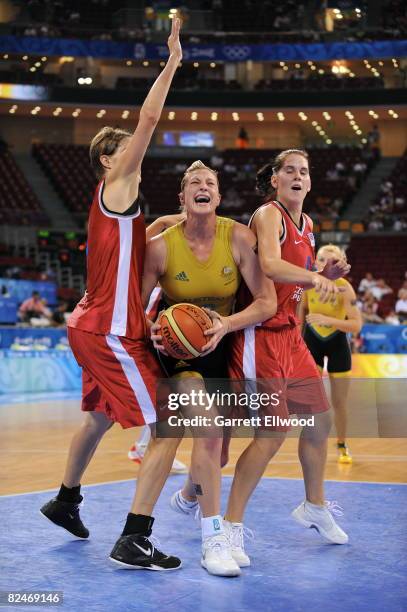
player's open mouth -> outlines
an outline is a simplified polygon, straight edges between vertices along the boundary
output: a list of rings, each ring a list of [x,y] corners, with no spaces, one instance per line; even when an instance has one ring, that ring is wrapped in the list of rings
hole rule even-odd
[[[209,203],[210,201],[210,200],[209,196],[199,195],[195,197],[194,201],[197,203]]]
[[[303,188],[300,185],[296,184],[297,185],[293,185],[292,188],[294,190],[300,191]]]

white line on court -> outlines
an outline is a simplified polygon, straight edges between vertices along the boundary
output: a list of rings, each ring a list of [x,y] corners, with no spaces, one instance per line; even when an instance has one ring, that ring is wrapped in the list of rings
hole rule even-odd
[[[326,479],[325,483],[334,482],[353,485],[356,484],[372,485],[395,486],[407,486],[407,483],[373,481],[352,481],[333,479]],[[109,481],[98,483],[88,484],[82,485],[83,489],[113,484],[117,484],[129,482],[133,482],[137,479],[131,478],[121,480]],[[53,488],[51,489],[41,490],[14,494],[0,495],[0,499],[27,495],[31,495],[58,491],[58,488]],[[278,480],[285,481],[289,480],[302,481],[302,478],[290,477],[285,477],[263,476],[262,479],[271,480]],[[233,475],[223,475],[222,478],[233,478]],[[173,476],[179,476],[176,474],[170,474]]]

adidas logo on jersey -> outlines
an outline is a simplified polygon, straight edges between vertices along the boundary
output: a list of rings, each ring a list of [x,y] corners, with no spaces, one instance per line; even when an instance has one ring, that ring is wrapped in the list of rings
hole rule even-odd
[[[187,274],[183,271],[182,271],[177,274],[176,274],[175,278],[176,280],[185,281],[189,282],[190,279],[188,278]]]

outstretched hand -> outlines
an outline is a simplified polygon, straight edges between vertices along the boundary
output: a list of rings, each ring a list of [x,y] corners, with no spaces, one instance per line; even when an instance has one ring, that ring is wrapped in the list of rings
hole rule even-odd
[[[182,50],[180,42],[179,35],[181,24],[181,20],[178,18],[173,18],[172,21],[171,32],[167,42],[170,54],[178,58],[180,62],[182,58]]]

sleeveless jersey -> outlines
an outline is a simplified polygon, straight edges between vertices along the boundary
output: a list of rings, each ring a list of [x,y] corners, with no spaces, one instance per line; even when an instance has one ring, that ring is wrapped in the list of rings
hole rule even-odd
[[[254,217],[260,208],[267,206],[274,206],[282,213],[282,234],[280,238],[281,254],[282,259],[302,268],[312,270],[315,258],[314,247],[315,243],[310,220],[306,214],[301,213],[301,227],[297,227],[286,208],[279,201],[270,201],[259,207],[253,214],[249,222],[250,228]],[[296,326],[299,322],[296,313],[304,288],[300,285],[274,282],[277,296],[277,313],[257,327],[262,327],[275,329],[286,326]],[[251,294],[243,282],[239,300],[240,310],[252,301]]]
[[[106,335],[110,334],[135,339],[146,338],[146,325],[141,296],[141,284],[146,240],[144,217],[139,207],[135,214],[123,215],[108,211],[103,205],[103,193],[104,181],[101,181],[96,189],[89,215],[87,249],[87,285],[85,295],[78,304],[68,321],[68,326],[92,333]]]
[[[231,219],[220,217],[216,218],[216,233],[212,251],[208,259],[202,262],[197,259],[189,246],[184,234],[184,221],[162,232],[162,236],[166,243],[167,253],[166,272],[160,279],[160,284],[163,290],[163,298],[167,305],[171,305],[181,302],[187,302],[212,309],[224,316],[229,315],[233,309],[236,293],[240,284],[241,276],[233,257],[231,244],[233,227],[235,222]]]
[[[338,293],[335,297],[334,301],[330,301],[326,303],[321,303],[319,295],[314,288],[306,292],[309,313],[313,313],[322,314],[334,318],[342,320],[346,320],[346,313],[344,297],[342,293]],[[338,331],[334,326],[329,327],[312,324],[308,324],[311,330],[319,337],[324,339],[329,337]],[[343,287],[348,285],[348,283],[345,279],[341,278],[335,281],[335,284],[339,287]]]

